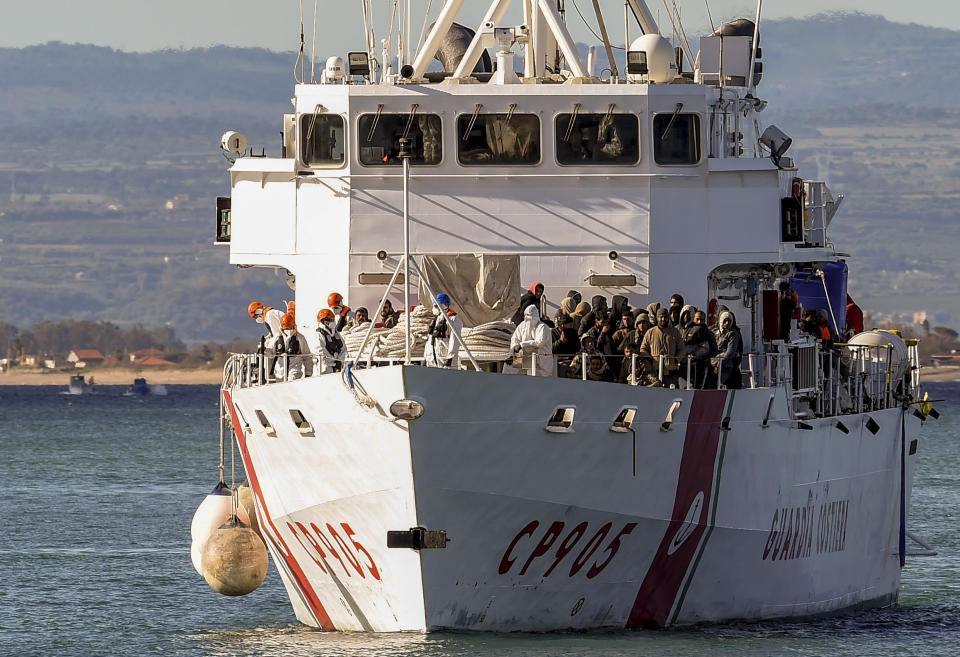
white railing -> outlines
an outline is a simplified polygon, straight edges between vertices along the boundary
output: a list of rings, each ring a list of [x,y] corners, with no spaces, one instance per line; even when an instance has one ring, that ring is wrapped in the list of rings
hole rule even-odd
[[[823,350],[818,341],[801,344],[787,345],[778,342],[773,345],[777,350],[765,353],[762,359],[749,353],[743,360],[748,367],[740,372],[751,388],[785,388],[795,414],[810,414],[821,417],[873,411],[920,399],[919,376],[920,368],[917,342],[910,340],[908,344],[908,369],[901,379],[895,380],[891,346],[885,345],[859,345],[837,344],[838,349]],[[291,380],[321,373],[321,366],[316,355],[230,354],[224,368],[223,388],[244,388]],[[680,364],[678,386],[684,389],[718,388],[716,358],[706,361],[687,356]],[[629,358],[629,385],[659,385],[668,369],[665,356],[654,359],[642,354],[632,354]],[[589,365],[591,358],[611,359],[603,354],[584,352],[569,357],[579,356],[579,366],[571,371],[571,363],[561,356],[567,378],[590,380]],[[401,357],[396,359],[366,359],[362,362],[346,363],[346,367],[359,368],[401,364]],[[538,376],[538,354],[531,354],[521,370],[525,375]],[[620,369],[611,370],[614,380],[619,379]],[[413,362],[423,362],[423,357],[413,357]],[[616,356],[615,364],[623,362]]]

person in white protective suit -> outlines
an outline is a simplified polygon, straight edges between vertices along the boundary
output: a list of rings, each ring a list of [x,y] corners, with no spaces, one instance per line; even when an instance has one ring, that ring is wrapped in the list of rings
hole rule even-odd
[[[248,315],[257,322],[264,325],[269,333],[264,337],[264,341],[269,348],[277,337],[281,335],[281,321],[283,314],[281,311],[265,305],[261,302],[257,301],[253,301],[248,306]]]
[[[424,354],[425,358],[425,365],[432,367],[459,369],[460,365],[459,354],[459,343],[453,333],[460,337],[463,325],[456,312],[450,308],[451,300],[447,294],[441,293],[437,295],[432,309],[434,316],[428,329]]]
[[[269,306],[265,306],[261,301],[252,301],[248,306],[248,313],[250,317],[267,329],[267,334],[260,337],[256,353],[260,356],[259,375],[262,383],[272,377],[275,364],[275,352],[274,348],[276,339],[281,336],[282,329],[281,324],[282,312]]]
[[[321,374],[341,370],[347,357],[347,350],[342,334],[336,329],[334,313],[329,309],[321,309],[317,314],[318,326],[317,331],[319,339],[318,360],[318,365]]]
[[[277,358],[274,368],[276,378],[280,380],[293,380],[312,375],[313,366],[308,344],[303,336],[297,331],[295,323],[295,316],[291,311],[281,317],[281,334],[275,342],[274,348]]]
[[[511,338],[511,351],[518,356],[522,355],[522,371],[514,365],[505,367],[503,372],[516,373],[529,373],[532,365],[532,354],[536,354],[536,376],[554,376],[554,360],[552,352],[552,337],[550,328],[541,320],[539,311],[535,305],[528,305],[524,310],[524,319],[517,327]],[[520,359],[515,358],[514,364]]]
[[[350,308],[344,304],[342,295],[336,292],[328,294],[328,306],[335,318],[335,330],[340,331],[351,328],[355,322],[354,318],[354,314]]]

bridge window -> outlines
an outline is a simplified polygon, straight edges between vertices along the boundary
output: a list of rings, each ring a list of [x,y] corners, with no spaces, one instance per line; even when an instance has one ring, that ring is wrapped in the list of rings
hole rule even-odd
[[[653,134],[654,158],[657,164],[666,165],[693,165],[699,163],[701,155],[701,139],[700,118],[697,114],[689,113],[664,113],[655,115],[653,121]]]
[[[465,114],[458,116],[457,124],[458,159],[462,165],[534,165],[539,163],[541,150],[540,127],[540,118],[534,114]]]
[[[301,142],[301,159],[307,166],[331,166],[344,164],[344,121],[342,116],[334,114],[304,114],[301,118],[300,126]]]
[[[412,156],[410,160],[412,165],[433,165],[440,164],[442,159],[442,144],[441,119],[439,115],[431,114],[419,114],[411,112],[404,114],[379,114],[375,113],[360,115],[358,123],[359,158],[361,164],[369,166],[383,166],[402,165],[402,160],[398,157],[400,148],[400,139],[405,136],[411,139]]]
[[[591,114],[567,113],[558,115],[555,120],[556,148],[557,161],[563,165],[584,165],[595,164],[632,165],[637,163],[640,157],[639,144],[639,120],[636,115],[604,113]]]

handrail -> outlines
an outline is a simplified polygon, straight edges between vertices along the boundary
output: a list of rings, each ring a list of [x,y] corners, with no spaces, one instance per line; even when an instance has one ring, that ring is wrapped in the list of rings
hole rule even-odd
[[[784,388],[793,415],[805,413],[819,417],[836,417],[851,413],[861,413],[890,408],[911,399],[915,401],[921,398],[919,382],[919,356],[916,344],[908,344],[910,370],[897,380],[893,379],[894,363],[891,345],[856,345],[836,343],[839,350],[823,349],[818,341],[794,344],[774,343],[778,351],[764,352],[759,372],[754,358],[747,358],[748,368],[742,372],[750,375],[751,387],[758,389]],[[289,366],[293,358],[310,359],[315,369],[314,376],[320,376],[318,357],[312,354],[297,355],[241,354],[231,353],[223,366],[222,389],[253,387],[290,380]],[[629,356],[629,385],[641,385],[639,372],[665,369],[666,357],[652,358],[635,352]],[[591,358],[615,359],[615,368],[624,356],[584,352],[558,355],[561,360],[579,358],[579,371],[567,369],[567,377],[589,381],[588,365]],[[686,390],[700,389],[705,383],[694,357],[687,355],[686,380],[679,385]],[[369,353],[363,363],[355,356],[350,359],[350,366],[372,367],[399,364],[404,359],[375,357]],[[285,375],[276,380],[266,369],[270,360],[276,360]],[[536,377],[540,356],[533,353],[528,372]],[[424,362],[424,357],[414,357],[413,361]],[[619,370],[614,370],[614,378],[619,379]],[[715,380],[711,387],[723,387]],[[646,358],[649,364],[642,364],[640,358]],[[461,340],[460,345],[472,356]]]

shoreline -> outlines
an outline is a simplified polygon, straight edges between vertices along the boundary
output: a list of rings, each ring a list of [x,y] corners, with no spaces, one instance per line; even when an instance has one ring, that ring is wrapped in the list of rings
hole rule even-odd
[[[0,386],[68,386],[70,374],[78,373],[84,374],[88,381],[92,377],[96,385],[131,385],[135,377],[145,377],[150,384],[179,385],[217,385],[221,384],[222,368],[182,368],[160,369],[144,371],[125,368],[98,368],[85,371],[67,372],[36,369],[15,368],[0,374]],[[960,380],[960,366],[942,366],[936,367],[926,366],[921,371],[920,378],[921,382],[944,382]]]
[[[128,368],[99,368],[67,372],[36,369],[15,368],[0,374],[0,386],[58,386],[66,388],[69,382],[69,377],[74,374],[83,374],[88,381],[92,378],[95,385],[131,385],[136,377],[144,377],[149,384],[178,385],[220,385],[222,376],[222,368],[180,368],[140,370]]]
[[[946,382],[960,380],[960,366],[940,366],[936,367],[930,366],[926,366],[921,369],[920,377],[921,383],[926,382]]]

